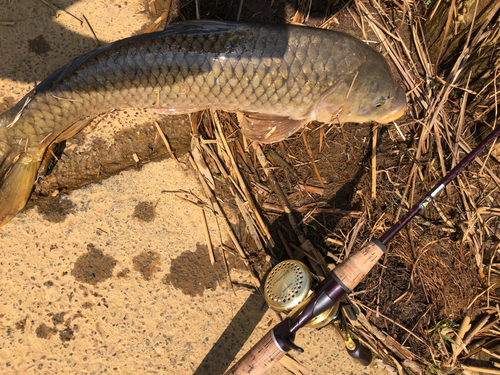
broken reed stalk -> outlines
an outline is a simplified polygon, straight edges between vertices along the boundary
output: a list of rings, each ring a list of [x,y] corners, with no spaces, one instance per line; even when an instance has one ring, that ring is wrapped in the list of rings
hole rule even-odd
[[[366,220],[364,215],[362,215],[358,220],[351,233],[351,237],[349,241],[349,243],[345,251],[345,255],[344,259],[347,259],[350,254],[351,250],[353,247],[358,235],[358,233],[361,228],[364,224]]]
[[[303,191],[305,191],[316,194],[321,195],[323,195],[325,189],[309,185],[299,184],[297,184],[297,187],[301,190],[298,192]]]
[[[372,145],[371,165],[372,169],[372,188],[371,193],[372,191],[371,197],[374,201],[376,198],[376,188],[377,180],[376,159],[376,150],[377,144],[378,128],[376,124],[374,130],[373,128]]]
[[[306,240],[304,235],[300,229],[296,220],[292,212],[290,205],[286,196],[283,192],[270,167],[269,163],[264,154],[259,144],[254,145],[254,150],[259,161],[269,181],[274,192],[276,193],[285,213],[286,213],[291,226],[298,238],[300,243],[302,243]]]
[[[329,214],[341,216],[360,217],[363,211],[349,210],[345,210],[326,207],[319,207],[317,206],[311,209],[312,208],[308,205],[301,207],[293,207],[293,210],[302,213],[311,212],[309,213],[316,214],[320,213],[325,214]],[[285,209],[280,205],[273,204],[265,202],[262,205],[262,209],[268,211],[272,211],[286,213]]]
[[[102,44],[97,37],[91,25],[83,13],[82,15],[81,15],[84,21],[84,22],[88,28],[91,32],[93,39],[94,42],[97,47],[101,46]]]
[[[197,172],[198,177],[208,197],[212,203],[216,212],[223,221],[231,239],[239,254],[243,259],[247,259],[246,255],[241,247],[237,238],[233,231],[233,230],[229,222],[219,204],[212,191],[208,186],[206,182],[200,172],[197,165],[191,155],[188,155],[188,159],[193,167]]]
[[[202,220],[202,224],[204,231],[205,236],[208,250],[210,259],[212,266],[215,262],[215,258],[210,236],[208,228],[208,226],[205,214],[204,209],[203,207],[200,207],[200,211]]]
[[[230,185],[233,196],[238,207],[239,211],[242,216],[251,235],[256,245],[259,250],[264,250],[264,247],[253,219],[244,203],[241,198],[239,194],[234,191]]]
[[[287,254],[290,259],[294,259],[294,257],[290,248],[281,230],[281,229],[278,228],[278,231],[277,231],[283,246],[284,247]]]
[[[258,249],[263,251],[264,247],[260,237],[265,238],[265,237],[260,230],[256,222],[242,199],[245,196],[243,192],[226,170],[219,157],[210,147],[208,144],[202,142],[203,148],[208,155],[212,157],[224,178],[232,183],[229,188],[234,198],[239,210]],[[224,152],[227,157],[227,153],[219,149],[219,154]]]
[[[168,152],[172,159],[173,159],[178,163],[179,163],[178,159],[175,156],[165,135],[158,123],[156,120],[155,123],[157,130],[159,133],[166,147]]]
[[[274,244],[272,237],[255,203],[253,195],[250,193],[235,161],[233,155],[225,138],[223,130],[217,112],[214,110],[209,110],[215,123],[223,145],[228,156],[230,160],[233,170],[237,177],[240,187],[243,191],[245,195],[246,199],[249,204],[258,223],[260,229],[264,234],[271,246],[275,245]]]
[[[323,188],[325,187],[315,162],[315,160],[311,150],[307,142],[306,134],[305,131],[302,134],[303,140],[308,154],[312,162],[315,173],[319,182]]]
[[[159,16],[143,33],[145,34],[154,32],[158,30],[162,22],[166,20],[167,18],[168,12],[165,12]]]
[[[236,236],[230,223],[221,207],[218,202],[212,190],[208,186],[204,178],[201,174],[192,156],[188,154],[188,159],[193,167],[198,173],[198,177],[205,191],[213,206],[214,210],[217,214],[219,218],[221,218],[228,233],[241,258],[244,262],[248,271],[249,271],[256,288],[260,288],[261,284],[259,279],[250,264],[245,253],[242,248]],[[222,246],[224,247],[224,243]]]
[[[156,3],[155,5],[156,0],[149,0],[148,4],[149,10],[151,14],[155,14],[156,12]]]

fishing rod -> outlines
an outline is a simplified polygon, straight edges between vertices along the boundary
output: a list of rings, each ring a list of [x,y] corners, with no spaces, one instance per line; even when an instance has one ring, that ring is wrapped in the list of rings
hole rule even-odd
[[[422,200],[412,207],[406,214],[378,239],[374,239],[367,245],[350,256],[340,264],[324,279],[318,283],[313,293],[304,297],[304,292],[309,292],[312,280],[307,272],[307,268],[297,261],[288,261],[282,262],[273,268],[265,283],[265,294],[266,300],[271,307],[284,310],[292,309],[291,313],[278,325],[273,328],[230,369],[226,373],[226,375],[241,375],[245,374],[260,375],[268,371],[290,350],[305,351],[293,342],[297,331],[306,326],[321,325],[321,321],[331,322],[333,315],[338,315],[338,304],[341,298],[352,291],[375,265],[386,250],[386,245],[416,214],[427,206],[442,189],[446,186],[500,134],[500,127],[497,127],[473,150],[429,191]],[[352,347],[348,349],[350,355],[361,360],[359,341]],[[294,302],[296,306],[289,305]]]

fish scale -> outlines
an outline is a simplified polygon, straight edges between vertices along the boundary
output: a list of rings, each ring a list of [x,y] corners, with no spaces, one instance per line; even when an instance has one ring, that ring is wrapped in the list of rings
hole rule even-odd
[[[170,25],[160,32],[136,36],[112,43],[76,58],[46,79],[8,111],[0,115],[0,225],[12,218],[26,203],[44,152],[51,143],[62,141],[79,131],[87,119],[112,109],[150,108],[167,113],[184,113],[209,108],[238,112],[243,134],[255,141],[271,143],[287,138],[309,121],[340,122],[390,121],[403,114],[406,103],[404,91],[396,84],[386,61],[379,53],[355,38],[333,31],[286,25],[267,25],[213,21],[197,21]]]

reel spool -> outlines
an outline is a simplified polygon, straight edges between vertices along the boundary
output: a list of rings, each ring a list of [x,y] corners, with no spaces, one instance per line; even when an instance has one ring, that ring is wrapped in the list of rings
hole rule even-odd
[[[295,260],[288,260],[282,262],[275,266],[266,278],[265,287],[265,300],[271,308],[278,312],[285,312],[292,319],[299,315],[313,296],[315,287],[321,280],[310,272],[306,265],[299,261]],[[339,303],[337,303],[329,310],[315,317],[304,326],[311,328],[320,328],[328,325],[337,314]]]

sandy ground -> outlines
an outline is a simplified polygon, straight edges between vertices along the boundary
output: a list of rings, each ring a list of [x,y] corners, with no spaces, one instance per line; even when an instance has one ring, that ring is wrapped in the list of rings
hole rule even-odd
[[[275,315],[268,311],[262,297],[247,287],[228,288],[227,277],[221,265],[219,251],[220,239],[231,246],[225,232],[221,232],[213,215],[207,213],[211,237],[216,249],[217,267],[209,264],[199,209],[176,198],[172,191],[185,190],[205,199],[195,174],[181,157],[181,164],[168,160],[148,164],[137,170],[127,171],[57,198],[54,208],[42,209],[37,206],[23,212],[0,230],[2,253],[0,267],[0,373],[15,374],[44,373],[48,374],[105,373],[221,374],[234,359],[242,355],[277,322]],[[74,57],[95,47],[88,28],[63,11],[55,13],[41,1],[27,0],[20,3],[0,0],[0,22],[13,21],[14,26],[0,26],[0,103],[16,100],[47,75]],[[78,2],[61,0],[53,3],[78,17],[84,13],[101,41],[108,42],[128,36],[150,22],[142,1],[87,0]],[[331,330],[302,330],[295,341],[306,349],[306,354],[291,354],[314,374],[382,374],[375,366],[363,367],[347,356],[342,343]],[[243,285],[252,285],[249,276],[240,263],[233,260],[230,274],[233,281]],[[98,137],[106,137],[110,129],[97,127]],[[279,366],[270,373],[287,375],[287,370]]]

